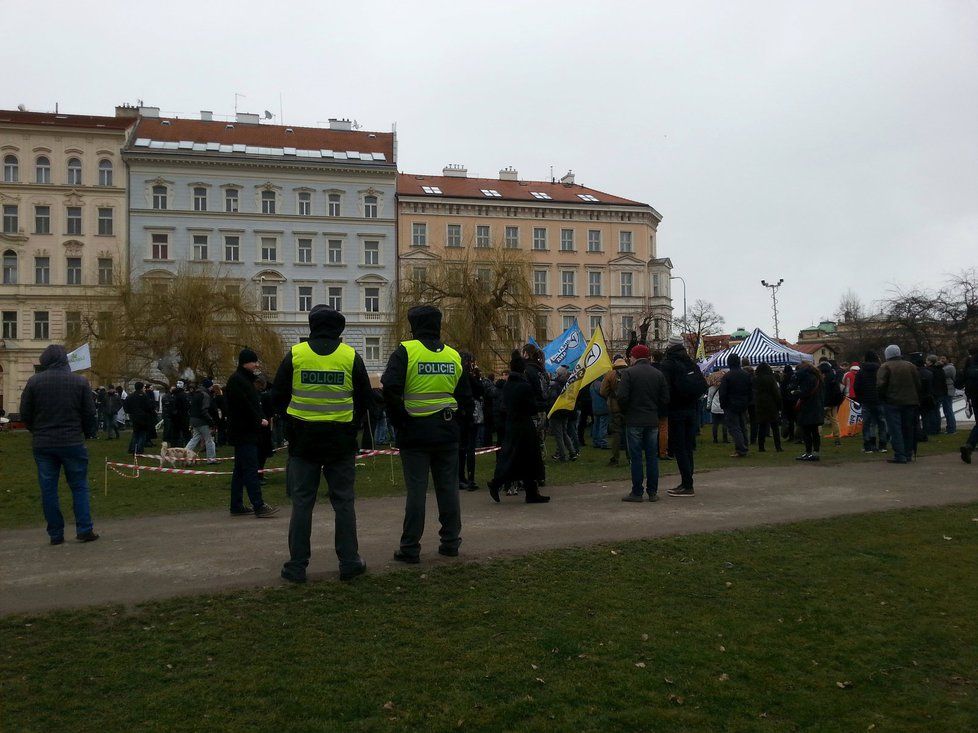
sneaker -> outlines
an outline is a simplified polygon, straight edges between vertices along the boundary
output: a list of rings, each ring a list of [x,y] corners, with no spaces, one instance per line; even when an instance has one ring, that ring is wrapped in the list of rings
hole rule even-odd
[[[648,496],[648,501],[651,502],[655,502],[659,501],[659,498],[656,491],[656,493],[650,493]]]
[[[908,463],[908,461],[904,459],[891,458],[886,460],[887,463],[896,464],[904,464]]]
[[[359,566],[349,570],[341,570],[339,577],[341,581],[350,581],[366,572],[367,566],[365,562],[361,559]]]
[[[805,461],[809,460],[811,454],[805,453],[801,455],[796,457],[795,460],[801,461]]]
[[[269,518],[275,515],[279,511],[277,507],[272,506],[264,502],[261,506],[255,508],[255,514],[256,518]]]
[[[80,542],[90,542],[95,541],[99,539],[100,535],[96,534],[92,529],[84,533],[76,535],[76,539]]]
[[[631,503],[640,503],[645,501],[644,495],[635,495],[630,493],[622,497],[621,501]]]
[[[50,545],[54,546],[64,544],[65,540],[63,536],[55,538],[50,538]]]
[[[419,564],[420,560],[419,556],[413,555],[409,555],[398,549],[393,555],[393,557],[396,561],[408,564]]]
[[[667,495],[674,497],[690,497],[695,496],[694,489],[685,487],[681,487],[676,489],[671,489],[667,491]]]
[[[516,487],[511,487],[506,489],[505,494],[508,496],[517,496],[519,492],[519,491]]]
[[[814,453],[810,454],[807,460],[813,462],[818,462],[820,461],[820,457],[819,453]]]
[[[842,446],[842,443],[840,439],[838,438],[836,438],[834,442],[834,446],[838,447]]]
[[[442,546],[438,547],[438,554],[448,557],[459,557],[459,551],[457,547]]]
[[[285,580],[291,583],[298,584],[307,583],[306,573],[298,574],[291,573],[284,568],[280,572],[280,577]]]
[[[233,516],[237,516],[254,515],[254,510],[250,507],[243,506],[238,508],[232,507],[230,510],[230,514]]]
[[[735,452],[731,454],[730,455],[731,458],[743,458],[747,457],[748,453],[743,453]]]
[[[887,448],[885,447],[880,447],[878,450],[878,452],[884,454],[888,452]]]
[[[965,443],[960,449],[961,460],[967,464],[972,464],[972,454],[975,449],[971,446]]]
[[[580,453],[578,452],[571,454],[569,461],[576,461],[579,457]]]

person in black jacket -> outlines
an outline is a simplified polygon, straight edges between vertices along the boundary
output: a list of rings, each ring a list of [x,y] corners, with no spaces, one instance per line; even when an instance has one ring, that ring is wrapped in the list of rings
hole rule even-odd
[[[136,381],[133,392],[127,396],[124,402],[124,409],[129,416],[132,427],[132,433],[128,452],[134,454],[141,454],[145,448],[154,428],[156,421],[155,400],[148,394],[144,392],[144,384]]]
[[[956,388],[964,390],[966,399],[973,409],[978,411],[978,344],[970,349],[970,355],[956,373],[954,384]],[[972,454],[978,446],[978,421],[969,433],[967,440],[960,448],[960,455],[963,462],[970,464],[972,461]]]
[[[533,418],[536,414],[536,400],[525,374],[525,362],[519,352],[514,349],[510,362],[510,372],[500,398],[505,402],[506,425],[503,449],[498,455],[493,478],[487,483],[492,501],[500,502],[499,490],[506,484],[521,482],[526,492],[525,503],[547,503],[551,497],[539,494],[539,482],[543,479],[544,465],[538,442]]]
[[[805,445],[805,452],[795,460],[820,462],[820,446],[821,442],[820,429],[825,420],[824,389],[821,371],[810,362],[802,362],[796,371],[790,390],[797,400],[797,419]]]
[[[724,411],[724,419],[726,423],[728,432],[734,441],[735,451],[730,457],[745,457],[748,453],[748,447],[746,431],[746,416],[749,406],[753,400],[753,386],[751,376],[741,368],[740,355],[731,352],[727,361],[729,369],[721,381],[719,390],[720,404]]]
[[[888,436],[877,388],[877,378],[880,365],[879,357],[876,352],[871,350],[866,353],[854,380],[855,400],[859,403],[861,408],[863,444],[863,453],[877,452],[886,453],[886,448]]]
[[[216,448],[212,433],[215,424],[211,410],[210,380],[205,379],[193,390],[190,396],[189,420],[193,434],[185,446],[187,450],[198,450],[199,446],[203,443],[208,463],[216,463]]]
[[[521,354],[526,362],[525,374],[534,396],[537,413],[534,420],[538,441],[540,445],[541,455],[546,456],[547,415],[551,401],[549,395],[551,381],[545,369],[545,358],[541,349],[534,344],[526,343],[522,348]]]
[[[928,435],[938,435],[941,431],[941,422],[940,411],[944,398],[948,394],[946,377],[942,366],[938,364],[938,356],[931,355],[926,358],[926,367],[932,374],[930,390],[933,405],[924,415],[924,427]]]
[[[176,445],[184,445],[191,440],[190,421],[190,401],[185,389],[185,384],[183,380],[178,380],[173,391],[172,416],[172,433]]]
[[[908,359],[917,369],[920,379],[920,387],[918,391],[919,403],[914,425],[915,447],[913,454],[914,460],[916,456],[916,443],[927,442],[929,438],[929,431],[925,428],[929,426],[929,416],[934,407],[933,386],[934,374],[926,367],[924,354],[920,352],[914,352],[909,355]]]
[[[475,401],[483,398],[483,388],[481,382],[473,373],[474,361],[472,354],[465,352],[461,352],[463,372],[461,379],[469,382],[469,389],[473,399],[472,409],[468,412],[464,412],[460,407],[456,414],[460,429],[458,474],[459,490],[475,491],[480,488],[475,480],[475,459],[476,441],[478,428],[474,421]]]
[[[824,392],[823,399],[825,421],[828,423],[831,433],[825,437],[834,437],[834,445],[841,446],[841,429],[838,419],[838,411],[844,399],[844,394],[840,377],[838,372],[826,357],[821,357],[818,368],[820,372]]]
[[[281,578],[293,582],[304,583],[311,552],[311,536],[313,511],[317,498],[321,476],[325,477],[334,514],[334,542],[341,580],[351,580],[366,571],[366,565],[359,555],[355,508],[355,460],[357,452],[357,430],[375,398],[361,355],[354,353],[350,377],[353,413],[350,421],[305,419],[289,410],[295,381],[294,353],[290,350],[278,368],[272,389],[278,415],[284,416],[288,448],[287,489],[293,505],[289,528],[290,559],[282,567]],[[325,357],[335,353],[341,344],[341,335],[345,327],[345,317],[330,306],[319,304],[309,312],[310,337],[306,343],[316,356]]]
[[[694,491],[693,481],[695,441],[699,431],[698,410],[700,396],[705,393],[707,386],[698,367],[688,355],[682,337],[676,334],[670,337],[664,358],[661,363],[660,369],[665,377],[669,388],[668,421],[668,441],[680,472],[681,482],[679,486],[666,492],[671,496],[693,495]],[[704,391],[697,394],[684,387],[689,375],[699,376]]]
[[[255,386],[256,376],[260,366],[259,357],[253,350],[246,348],[239,353],[238,368],[228,380],[226,387],[226,397],[228,413],[228,440],[234,447],[234,465],[231,483],[230,513],[236,516],[253,514],[260,519],[273,516],[279,509],[264,502],[260,486],[258,445],[260,428],[268,427],[268,421],[263,415],[259,393]],[[243,493],[246,488],[252,508],[246,507],[243,502]]]
[[[796,400],[790,396],[790,387],[794,374],[794,368],[790,365],[785,365],[780,384],[782,403],[782,414],[784,425],[783,438],[790,440],[795,440],[795,416],[794,407]]]

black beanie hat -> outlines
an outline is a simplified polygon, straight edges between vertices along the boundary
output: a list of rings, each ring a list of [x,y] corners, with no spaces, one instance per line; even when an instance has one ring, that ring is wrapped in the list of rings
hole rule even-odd
[[[345,327],[345,316],[331,306],[324,304],[318,304],[311,309],[308,317],[311,334],[316,336],[320,335],[333,338],[337,338],[343,331]]]
[[[239,352],[238,362],[238,366],[241,366],[245,364],[259,361],[258,354],[253,350],[246,347]]]

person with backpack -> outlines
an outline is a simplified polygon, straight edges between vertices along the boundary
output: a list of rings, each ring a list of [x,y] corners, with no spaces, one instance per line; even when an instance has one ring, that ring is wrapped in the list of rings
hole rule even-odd
[[[749,374],[742,368],[739,354],[731,353],[726,361],[729,369],[722,379],[719,391],[720,404],[724,412],[724,419],[729,433],[733,440],[735,449],[731,457],[742,458],[747,456],[749,450],[746,432],[746,416],[749,406],[753,399],[753,383]]]
[[[969,409],[972,415],[978,406],[978,344],[970,348],[970,354],[960,370],[957,370],[954,384],[956,388],[964,390],[967,403],[966,413]],[[961,460],[968,464],[972,463],[972,455],[978,444],[978,421],[971,430],[968,438],[960,450]]]
[[[695,442],[699,431],[698,410],[700,397],[708,391],[708,385],[700,369],[689,356],[681,336],[675,334],[669,337],[667,348],[660,368],[666,380],[669,396],[668,409],[669,433],[672,451],[681,475],[681,483],[675,488],[667,491],[668,496],[681,497],[694,495],[693,483]]]
[[[619,461],[620,446],[625,445],[626,460],[628,458],[627,443],[624,439],[625,429],[623,418],[617,398],[616,390],[620,380],[620,373],[629,366],[622,356],[616,356],[613,361],[613,368],[605,374],[601,382],[600,395],[607,400],[610,418],[608,431],[611,455],[608,464],[617,466]]]
[[[831,432],[824,437],[834,437],[834,446],[841,446],[841,429],[838,419],[838,411],[844,399],[844,388],[838,372],[826,357],[821,357],[818,368],[821,373],[824,392],[823,396],[824,402],[824,416]]]

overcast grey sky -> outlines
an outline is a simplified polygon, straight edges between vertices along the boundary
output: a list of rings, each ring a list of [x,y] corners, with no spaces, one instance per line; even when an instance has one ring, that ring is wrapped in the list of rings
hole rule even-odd
[[[582,184],[649,203],[665,216],[659,231],[659,256],[669,256],[688,283],[688,300],[712,300],[731,328],[759,326],[773,333],[769,294],[758,281],[781,277],[782,335],[794,340],[798,329],[833,313],[843,292],[851,287],[871,302],[892,284],[934,286],[947,274],[978,262],[978,3],[971,1],[605,3],[601,2],[402,2],[281,4],[265,2],[58,2],[1,0],[6,32],[0,50],[0,106],[85,113],[111,114],[114,104],[138,99],[179,115],[233,113],[235,91],[244,94],[240,110],[278,113],[281,93],[286,124],[314,124],[332,117],[353,117],[368,129],[387,130],[397,122],[401,171],[435,173],[449,162],[465,163],[471,174],[490,176],[513,164],[522,178],[541,179],[573,169]],[[673,290],[677,311],[682,309],[679,282]]]

